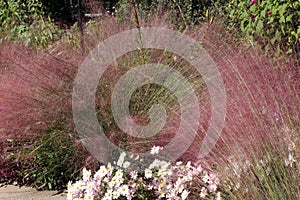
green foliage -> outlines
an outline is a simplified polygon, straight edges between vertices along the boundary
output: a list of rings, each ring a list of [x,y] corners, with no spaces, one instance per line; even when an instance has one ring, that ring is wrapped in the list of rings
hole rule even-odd
[[[281,49],[286,51],[291,54],[293,50],[297,50],[295,46],[299,45],[300,31],[300,22],[299,24],[300,15],[299,11],[300,7],[300,1],[291,0],[283,1],[261,1],[251,0],[253,1],[246,0],[240,1],[234,0],[223,8],[226,15],[226,21],[230,27],[236,28],[251,41],[258,41],[262,43],[262,45],[266,47],[266,50],[272,47],[277,49],[277,53],[281,53]]]
[[[36,0],[30,0],[26,1],[20,0],[15,0],[11,1],[0,1],[0,37],[9,40],[19,40],[23,41],[27,45],[31,45],[44,48],[55,41],[58,40],[62,32],[53,23],[50,18],[44,21],[44,16],[43,7],[40,1]]]

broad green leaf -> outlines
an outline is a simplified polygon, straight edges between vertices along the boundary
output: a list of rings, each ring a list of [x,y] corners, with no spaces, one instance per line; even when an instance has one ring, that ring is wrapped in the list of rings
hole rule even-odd
[[[293,14],[291,14],[286,17],[286,22],[292,22],[292,20]]]
[[[270,41],[273,46],[276,40],[276,38],[274,36]]]
[[[263,21],[261,20],[259,20],[256,27],[256,33],[259,34],[262,32],[263,26]]]
[[[279,10],[279,15],[282,16],[283,16],[286,10],[286,8],[287,4],[282,4],[284,5],[280,6],[278,12]]]
[[[256,5],[252,5],[249,10],[251,11],[249,12],[255,12],[256,8]]]
[[[284,15],[281,15],[279,21],[279,23],[285,23],[285,19]]]
[[[286,27],[283,25],[280,27],[283,34],[284,36],[286,33],[284,28]],[[277,31],[276,32],[277,34]]]
[[[277,30],[276,29],[275,37],[278,42],[282,41],[281,40],[281,36],[279,31]]]
[[[261,11],[260,16],[263,18],[265,18],[266,14],[266,9],[265,9]]]

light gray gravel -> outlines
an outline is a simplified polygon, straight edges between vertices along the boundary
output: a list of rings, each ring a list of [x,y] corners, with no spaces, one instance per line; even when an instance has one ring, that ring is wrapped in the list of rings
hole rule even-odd
[[[21,187],[11,185],[7,185],[7,186],[0,187],[0,200],[66,200],[66,193],[59,194],[58,195],[56,191],[38,191],[35,189],[27,187]]]

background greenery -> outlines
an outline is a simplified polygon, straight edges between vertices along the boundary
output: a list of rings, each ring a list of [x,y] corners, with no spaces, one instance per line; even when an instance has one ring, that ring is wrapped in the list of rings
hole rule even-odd
[[[279,1],[272,0],[272,1],[239,1],[234,0],[224,6],[225,20],[229,27],[239,30],[238,34],[245,36],[249,40],[253,42],[259,41],[266,51],[271,48],[275,48],[278,54],[283,50],[290,54],[294,51],[299,51],[300,25],[300,1],[291,0]]]

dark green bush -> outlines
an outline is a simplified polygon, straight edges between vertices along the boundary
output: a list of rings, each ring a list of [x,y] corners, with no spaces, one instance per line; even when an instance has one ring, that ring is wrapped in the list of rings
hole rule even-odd
[[[226,16],[226,21],[229,27],[234,27],[241,31],[241,35],[245,36],[252,41],[258,41],[268,49],[271,47],[277,49],[277,53],[280,53],[281,49],[290,53],[300,50],[296,48],[300,41],[300,21],[299,23],[300,15],[300,1],[291,0],[283,1],[275,1],[245,0],[240,1],[234,0],[224,7],[224,9]]]

